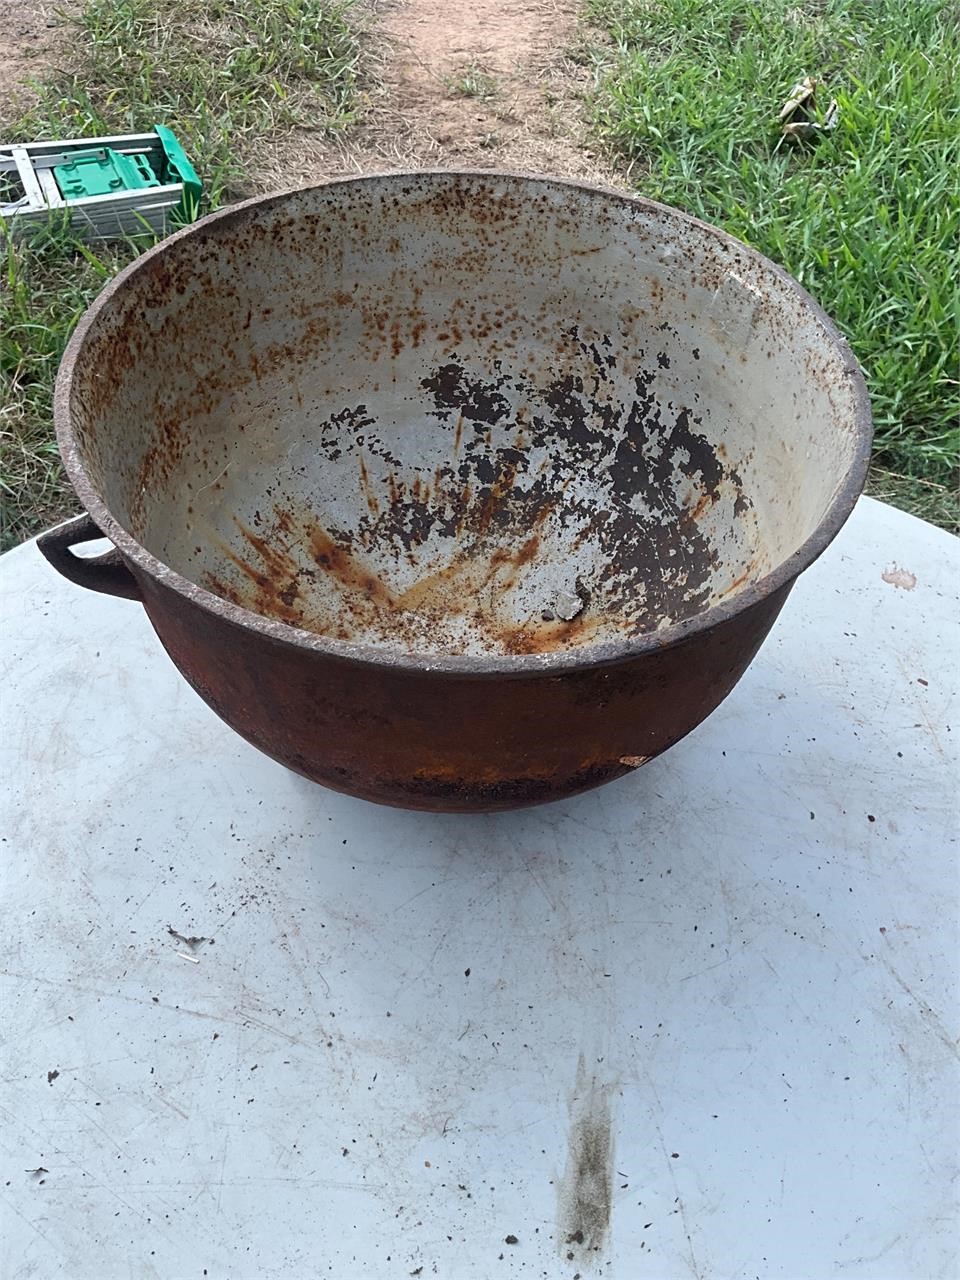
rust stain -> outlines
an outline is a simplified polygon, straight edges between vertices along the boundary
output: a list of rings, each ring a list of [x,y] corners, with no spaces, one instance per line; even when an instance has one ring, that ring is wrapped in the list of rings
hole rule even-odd
[[[518,624],[509,620],[509,593],[516,585],[520,570],[535,560],[541,539],[534,533],[516,550],[500,547],[485,555],[477,546],[465,547],[456,560],[416,581],[394,600],[395,607],[402,612],[432,615],[440,625],[445,617],[469,616],[502,653],[547,652],[573,641],[579,633],[571,624],[559,623],[550,629],[542,623]]]
[[[716,494],[704,493],[700,497],[689,513],[689,518],[696,523],[704,513],[713,505],[716,500]]]
[[[203,574],[203,584],[216,594],[241,607],[245,607],[245,603],[239,592],[230,584],[211,572]]]
[[[297,579],[298,565],[288,552],[274,545],[235,518],[234,522],[245,539],[255,551],[260,561],[260,568],[221,540],[223,554],[249,579],[253,589],[251,599],[237,598],[238,592],[232,591],[228,598],[266,616],[273,616],[294,625],[300,625],[303,609],[295,607],[300,593]],[[208,584],[215,590],[213,575],[208,575]]]
[[[371,486],[370,479],[363,455],[359,454],[358,459],[361,485],[368,509],[373,516],[377,516],[380,511],[380,505],[376,494]]]
[[[755,570],[755,565],[751,562],[741,573],[721,594],[723,597],[731,594],[737,590],[749,580]]]
[[[506,654],[548,653],[588,643],[602,635],[609,622],[589,609],[567,621],[548,613],[518,619],[515,590],[525,570],[536,561],[541,544],[540,534],[531,533],[519,547],[487,547],[475,542],[466,543],[452,562],[425,575],[400,592],[394,591],[365,562],[313,518],[298,521],[288,510],[276,512],[275,533],[257,532],[235,518],[235,525],[254,555],[244,554],[218,537],[219,554],[241,574],[240,583],[220,573],[206,572],[203,583],[221,596],[253,611],[320,634],[349,639],[381,637],[384,643],[414,645],[460,618],[482,635],[488,649]],[[317,592],[321,583],[333,584],[333,594]],[[304,567],[307,556],[316,568]]]
[[[555,652],[561,650],[588,644],[604,630],[602,620],[596,616],[580,615],[569,621],[560,620],[550,621],[539,619],[512,627],[504,627],[500,633],[505,653],[517,655]]]
[[[515,557],[515,564],[519,568],[533,561],[540,547],[540,536],[536,534],[532,534],[521,546]]]
[[[283,577],[291,563],[290,555],[284,550],[275,546],[265,538],[250,529],[234,516],[234,522],[244,537],[258,554],[266,572],[277,578]]]
[[[310,552],[315,562],[349,591],[358,592],[367,600],[376,601],[392,608],[394,602],[390,592],[380,579],[351,555],[345,548],[335,543],[328,533],[318,522],[309,530],[308,541]]]

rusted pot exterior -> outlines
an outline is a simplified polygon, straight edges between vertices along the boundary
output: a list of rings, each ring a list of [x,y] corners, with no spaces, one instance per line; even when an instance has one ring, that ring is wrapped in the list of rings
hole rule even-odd
[[[721,233],[670,209],[578,184],[516,176],[446,172],[361,178],[248,202],[209,218],[144,255],[107,288],[81,322],[63,361],[55,402],[63,461],[90,515],[48,533],[39,545],[63,573],[88,587],[141,599],[162,642],[185,677],[225,721],[261,750],[318,782],[375,801],[434,810],[500,809],[559,798],[623,775],[681,739],[723,700],[755,654],[795,580],[838,532],[863,484],[871,437],[867,392],[847,346],[807,294],[774,266]],[[117,549],[96,561],[77,559],[70,548],[102,531]]]

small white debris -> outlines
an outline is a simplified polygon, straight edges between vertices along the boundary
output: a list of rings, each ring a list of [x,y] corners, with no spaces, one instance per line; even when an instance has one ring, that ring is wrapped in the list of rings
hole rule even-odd
[[[778,117],[784,137],[796,140],[812,138],[818,134],[836,129],[839,117],[839,107],[836,100],[832,100],[822,121],[816,118],[816,93],[818,81],[808,75],[794,86],[787,101],[783,106]]]
[[[817,83],[814,78],[807,76],[797,82],[791,90],[788,99],[784,104],[779,114],[779,120],[783,122],[792,118],[799,108],[805,105],[814,97]]]
[[[585,606],[585,602],[577,593],[570,591],[558,591],[551,610],[563,621],[570,621],[581,613]]]
[[[189,955],[179,951],[175,953],[178,957],[195,964],[199,964],[199,957]]]

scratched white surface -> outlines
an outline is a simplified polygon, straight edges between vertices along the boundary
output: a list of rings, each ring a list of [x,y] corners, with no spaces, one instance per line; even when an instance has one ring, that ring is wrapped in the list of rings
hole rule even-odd
[[[957,1275],[957,837],[956,612],[960,543],[911,518],[866,499],[830,552],[800,582],[773,634],[733,695],[697,733],[628,780],[573,801],[510,816],[440,817],[392,812],[325,792],[264,759],[223,726],[172,670],[138,606],[83,592],[55,576],[31,544],[2,558],[3,858],[0,1275],[13,1278],[214,1277],[657,1277],[921,1280]],[[597,1253],[567,1239],[558,1197],[578,1108],[577,1082],[610,1110],[614,1151],[610,1233]],[[881,579],[894,563],[917,576],[913,591]],[[166,931],[212,938],[192,949]]]

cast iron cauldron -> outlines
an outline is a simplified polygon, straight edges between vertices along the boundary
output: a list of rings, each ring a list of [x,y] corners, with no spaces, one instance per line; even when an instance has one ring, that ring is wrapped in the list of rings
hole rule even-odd
[[[75,583],[142,601],[163,644],[186,679],[229,725],[264,752],[318,782],[374,801],[439,810],[491,810],[556,799],[613,779],[662,752],[701,722],[732,689],[772,625],[797,575],[821,553],[847,518],[864,481],[871,435],[868,395],[850,351],[826,316],[784,272],[721,232],[665,207],[576,183],[492,173],[440,172],[364,177],[251,201],[211,216],[139,258],[102,293],[80,324],[61,365],[54,412],[64,464],[89,514],[42,536],[42,552]],[[91,561],[70,548],[104,533],[117,550]]]

